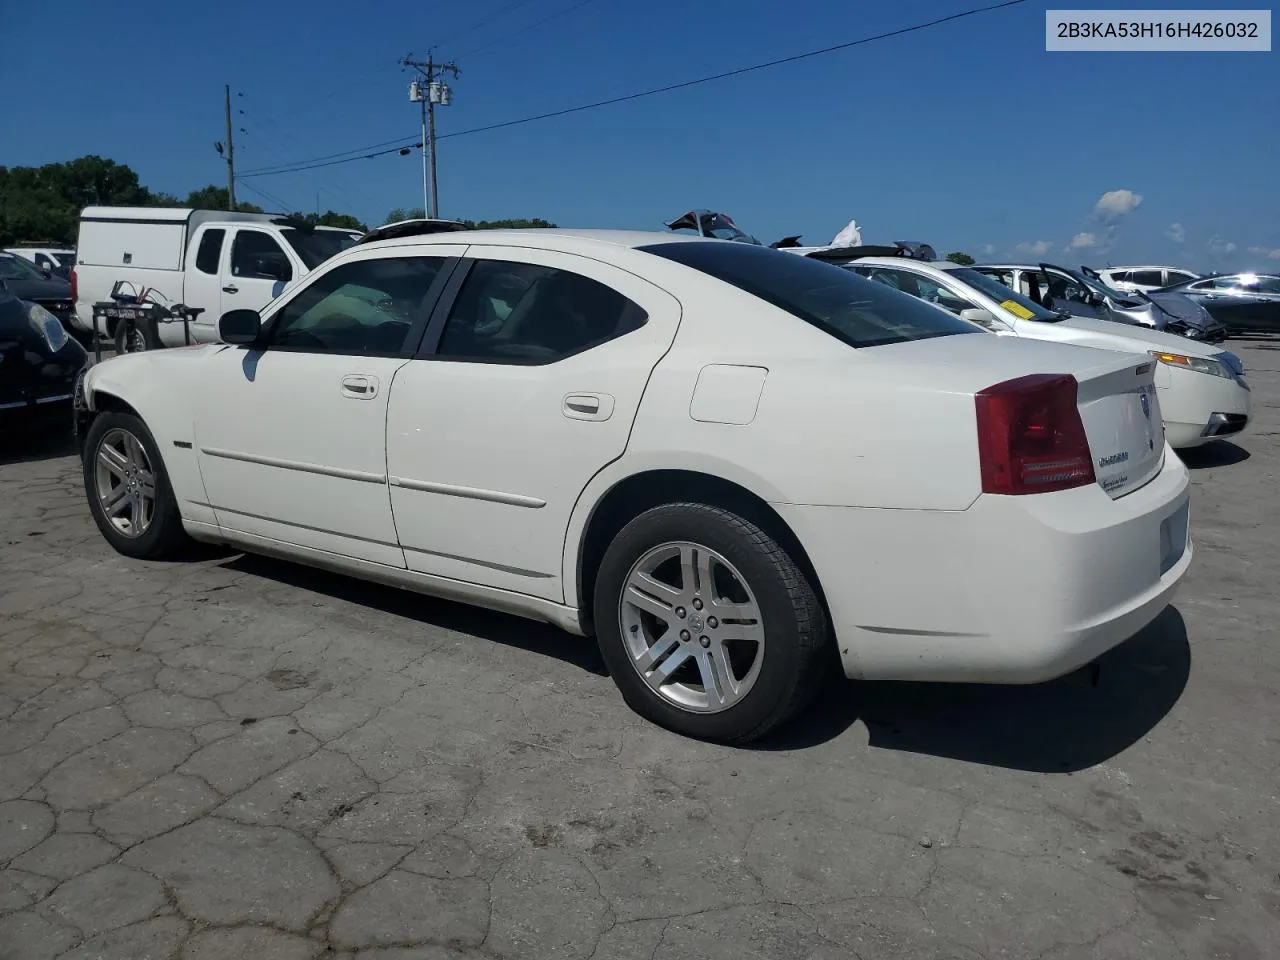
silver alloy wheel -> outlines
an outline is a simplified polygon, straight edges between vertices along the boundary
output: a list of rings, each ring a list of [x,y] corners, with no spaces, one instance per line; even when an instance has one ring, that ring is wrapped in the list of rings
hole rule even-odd
[[[150,526],[154,515],[156,488],[155,472],[139,439],[126,429],[114,428],[104,434],[95,452],[95,483],[98,500],[107,519],[120,534],[131,539],[143,535]]]
[[[721,554],[702,545],[689,542],[673,542],[654,547],[638,559],[627,575],[620,601],[619,617],[622,637],[633,666],[649,687],[666,701],[682,710],[698,713],[718,713],[735,705],[750,692],[758,679],[764,655],[765,635],[759,604],[742,574]]]

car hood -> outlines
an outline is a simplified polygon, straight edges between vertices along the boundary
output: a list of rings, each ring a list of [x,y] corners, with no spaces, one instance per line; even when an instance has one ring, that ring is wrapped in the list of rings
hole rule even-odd
[[[1202,329],[1214,325],[1213,319],[1202,306],[1185,294],[1174,292],[1161,292],[1151,291],[1146,295],[1161,308],[1183,323]]]
[[[54,277],[49,279],[5,278],[4,283],[9,292],[18,299],[43,301],[54,300],[71,300],[70,284],[64,280]]]
[[[1220,348],[1196,342],[1185,337],[1135,325],[1121,324],[1116,322],[1073,315],[1051,326],[1060,326],[1076,331],[1087,331],[1088,337],[1072,337],[1072,342],[1109,349],[1143,352],[1158,349],[1182,355],[1210,358],[1221,352]]]

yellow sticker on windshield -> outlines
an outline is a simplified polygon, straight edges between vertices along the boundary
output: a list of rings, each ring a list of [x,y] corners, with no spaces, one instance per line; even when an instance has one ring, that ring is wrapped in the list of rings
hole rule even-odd
[[[1034,316],[1034,313],[1015,301],[1013,300],[1006,300],[1000,304],[1001,307],[1021,319],[1028,320]]]

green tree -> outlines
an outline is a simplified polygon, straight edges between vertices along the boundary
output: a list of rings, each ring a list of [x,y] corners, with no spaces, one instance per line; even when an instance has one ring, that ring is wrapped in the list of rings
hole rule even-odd
[[[976,261],[970,254],[957,251],[946,254],[946,260],[964,266],[968,266],[973,265]]]
[[[463,221],[468,227],[479,230],[490,229],[518,229],[541,228],[553,228],[557,225],[541,218],[516,218],[488,221],[484,220],[474,221],[467,220]]]
[[[134,206],[147,205],[150,195],[131,168],[94,155],[62,163],[52,163],[37,167],[0,168],[0,242],[30,241],[73,242],[78,231],[79,216],[84,207],[100,205]]]
[[[230,211],[230,204],[227,188],[210,185],[189,193],[182,205],[189,208],[222,211]],[[256,205],[244,202],[238,202],[235,209],[239,212],[256,213],[266,212],[262,208]]]
[[[420,219],[425,218],[426,214],[423,208],[394,208],[388,212],[382,224],[395,223],[411,219]]]

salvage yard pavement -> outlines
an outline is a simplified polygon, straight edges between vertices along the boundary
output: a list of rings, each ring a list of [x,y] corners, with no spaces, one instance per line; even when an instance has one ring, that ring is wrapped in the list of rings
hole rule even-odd
[[[683,739],[641,722],[621,701],[591,643],[522,621],[261,559],[214,552],[189,563],[143,564],[113,554],[88,517],[76,458],[64,443],[0,452],[0,911],[0,958],[32,958],[369,958],[921,958],[1259,958],[1275,955],[1280,911],[1280,650],[1276,649],[1280,435],[1280,349],[1231,343],[1250,371],[1257,420],[1245,437],[1192,454],[1194,564],[1173,608],[1104,660],[1098,687],[1070,679],[1032,688],[833,682],[812,715],[754,750],[728,749]]]

